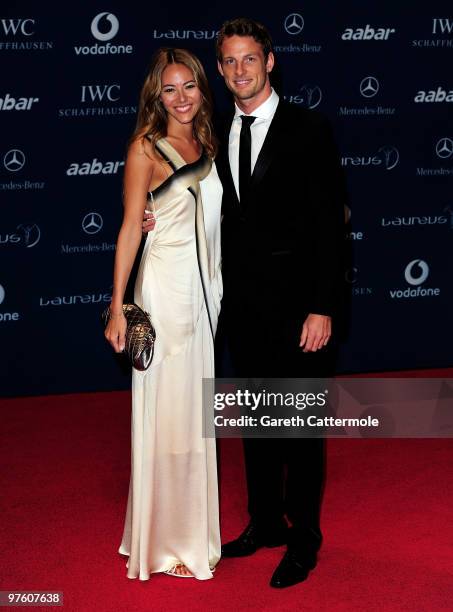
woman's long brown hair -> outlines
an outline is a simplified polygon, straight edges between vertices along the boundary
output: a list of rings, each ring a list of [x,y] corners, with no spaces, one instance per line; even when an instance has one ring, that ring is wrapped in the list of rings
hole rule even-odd
[[[162,73],[169,64],[183,64],[193,73],[195,81],[201,92],[202,102],[199,110],[194,119],[193,130],[194,136],[199,142],[210,157],[214,158],[217,151],[217,141],[213,131],[212,120],[212,98],[204,69],[197,57],[185,49],[173,48],[162,48],[156,51],[152,59],[148,75],[141,90],[137,120],[135,131],[131,137],[130,142],[147,136],[155,153],[156,141],[167,135],[167,127],[168,123],[166,111],[160,99],[162,88]]]

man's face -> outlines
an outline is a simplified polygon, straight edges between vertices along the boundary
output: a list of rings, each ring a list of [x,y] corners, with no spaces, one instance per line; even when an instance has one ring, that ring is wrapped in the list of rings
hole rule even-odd
[[[237,101],[255,100],[260,103],[265,100],[271,91],[269,79],[269,73],[272,69],[274,64],[274,58],[271,52],[266,60],[265,60],[262,46],[251,37],[234,35],[224,39],[221,47],[222,59],[218,64],[218,68],[225,80],[226,85]]]

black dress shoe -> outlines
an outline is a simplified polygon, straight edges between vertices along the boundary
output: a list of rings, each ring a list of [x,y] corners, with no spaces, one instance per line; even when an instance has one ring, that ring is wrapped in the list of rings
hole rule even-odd
[[[288,529],[286,523],[282,523],[279,528],[266,531],[259,527],[252,521],[238,538],[222,546],[221,553],[223,557],[241,557],[250,555],[254,553],[260,548],[264,546],[269,547],[276,547],[287,543]]]
[[[270,581],[270,586],[277,588],[283,588],[291,586],[303,581],[307,578],[310,571],[316,567],[316,553],[306,556],[297,555],[294,551],[287,551],[280,563],[277,567]]]

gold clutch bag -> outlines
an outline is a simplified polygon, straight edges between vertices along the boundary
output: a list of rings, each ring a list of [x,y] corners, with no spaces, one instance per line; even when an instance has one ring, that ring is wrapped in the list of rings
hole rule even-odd
[[[135,304],[122,304],[123,312],[127,322],[125,345],[124,352],[128,357],[133,367],[138,370],[143,371],[147,369],[151,363],[153,357],[156,334],[149,315]],[[108,307],[101,315],[106,326],[110,315],[110,310]]]

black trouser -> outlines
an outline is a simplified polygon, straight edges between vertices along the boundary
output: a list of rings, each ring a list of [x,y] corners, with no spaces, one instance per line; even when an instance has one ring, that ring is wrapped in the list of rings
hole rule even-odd
[[[317,551],[321,544],[320,511],[325,469],[325,445],[323,438],[246,438],[243,440],[248,493],[248,509],[251,519],[265,531],[279,528],[285,515],[291,524],[289,546],[303,552]],[[316,353],[305,353],[297,346],[302,324],[282,329],[282,325],[277,326],[261,324],[255,319],[254,324],[239,327],[240,321],[230,328],[226,324],[221,330],[221,337],[219,341],[227,343],[233,371],[228,374],[243,378],[317,378],[331,375],[333,368],[333,350],[323,350]],[[272,332],[278,329],[278,334]]]

